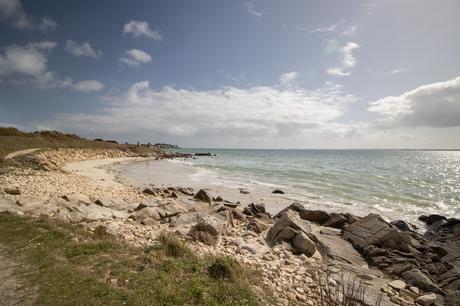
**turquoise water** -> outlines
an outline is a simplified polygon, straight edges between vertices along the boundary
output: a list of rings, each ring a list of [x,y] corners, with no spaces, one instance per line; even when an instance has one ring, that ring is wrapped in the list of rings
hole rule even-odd
[[[342,208],[347,207],[351,210],[362,210],[379,212],[384,215],[406,219],[413,219],[424,213],[439,213],[450,216],[460,217],[460,151],[423,151],[401,150],[239,150],[191,149],[184,152],[210,152],[217,156],[203,157],[183,161],[199,170],[194,177],[195,180],[229,185],[255,187],[259,185],[285,189],[293,199],[317,204],[320,208],[321,203]]]

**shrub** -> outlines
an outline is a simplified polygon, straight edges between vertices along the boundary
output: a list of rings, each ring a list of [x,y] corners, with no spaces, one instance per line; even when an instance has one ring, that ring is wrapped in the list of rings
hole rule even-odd
[[[179,258],[177,257],[192,256],[193,256],[193,254],[189,247],[185,245],[185,243],[181,241],[177,235],[169,233],[161,233],[159,237],[158,236],[158,240],[161,244],[167,256]]]

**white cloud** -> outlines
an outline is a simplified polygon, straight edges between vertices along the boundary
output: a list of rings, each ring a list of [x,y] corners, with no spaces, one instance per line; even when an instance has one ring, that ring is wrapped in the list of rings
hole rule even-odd
[[[74,90],[82,92],[95,92],[103,90],[104,86],[102,83],[96,80],[84,80],[86,81],[81,81],[72,85],[71,88]]]
[[[145,21],[139,21],[131,20],[123,26],[123,33],[126,34],[130,34],[134,36],[136,38],[144,36],[147,37],[151,38],[158,41],[162,40],[162,36],[159,31],[150,29],[149,23]]]
[[[357,30],[358,30],[358,26],[354,25],[355,26],[350,26],[342,31],[341,35],[346,36],[354,36],[352,35],[356,34]]]
[[[88,42],[84,42],[80,45],[79,45],[75,42],[71,40],[67,40],[66,42],[65,49],[71,53],[76,56],[85,56],[95,58],[99,58],[102,56],[102,52],[100,50],[96,50],[92,48],[90,44]]]
[[[353,52],[355,49],[359,48],[359,44],[352,42],[348,42],[348,43],[337,50],[337,54],[338,53],[341,60],[341,62],[340,66],[327,69],[327,73],[334,76],[347,76],[351,73],[347,70],[355,66],[356,62],[356,58],[354,57]]]
[[[24,46],[11,45],[4,48],[4,53],[0,55],[0,76],[13,75],[21,74],[36,77],[44,74],[47,70],[47,60],[46,51],[52,50],[57,45],[55,42],[47,41],[36,43],[30,43],[23,47]]]
[[[358,29],[357,25],[346,26],[346,21],[347,20],[343,19],[338,22],[334,24],[327,26],[317,28],[309,31],[309,33],[340,33],[340,35],[345,36],[352,36],[356,33]]]
[[[246,2],[242,4],[245,6],[245,7],[247,11],[250,15],[255,16],[259,18],[263,17],[263,13],[260,11],[256,10],[254,2]]]
[[[389,74],[397,74],[407,71],[407,69],[405,68],[397,68],[399,69],[395,69],[389,72]]]
[[[93,81],[85,81],[74,84],[73,80],[69,77],[59,78],[57,73],[48,69],[48,58],[49,52],[57,46],[57,42],[47,41],[26,44],[25,46],[11,45],[1,48],[5,51],[0,52],[0,82],[16,85],[31,85],[40,89],[69,88],[80,91],[85,91],[84,88],[90,88],[93,84],[92,91],[96,90],[97,86],[94,86],[94,83],[84,83]]]
[[[151,88],[148,81],[135,83],[124,93],[109,97],[109,106],[97,113],[61,114],[52,125],[61,129],[71,129],[85,133],[98,130],[107,130],[120,136],[135,135],[152,135],[211,137],[269,137],[288,136],[297,137],[314,130],[316,134],[321,131],[338,129],[338,124],[334,121],[345,113],[349,104],[355,101],[355,97],[343,93],[340,86],[329,83],[317,90],[307,90],[296,88],[283,88],[262,86],[245,89],[230,87],[214,90],[205,91],[178,89],[166,87],[158,91]],[[344,126],[340,125],[340,133],[344,133]]]
[[[290,72],[284,73],[279,77],[279,78],[281,85],[285,86],[288,85],[292,84],[299,76],[299,73],[295,71]]]
[[[47,32],[57,30],[55,29],[59,26],[58,25],[54,20],[49,17],[43,17],[41,20],[41,21],[38,26],[38,29],[43,32]]]
[[[125,52],[125,57],[120,58],[120,62],[121,62],[130,66],[136,67],[142,65],[140,64],[145,64],[151,62],[152,59],[150,55],[146,52],[142,50],[138,49],[132,49]]]
[[[338,26],[337,24],[333,24],[333,25],[317,28],[310,31],[310,33],[321,33],[332,32],[336,32],[338,28]]]
[[[399,96],[389,96],[370,103],[369,111],[378,113],[383,117],[376,122],[379,127],[388,128],[398,126],[415,126],[438,127],[455,127],[460,126],[460,76],[451,80],[424,85],[410,91],[406,92]]]
[[[55,30],[57,27],[57,23],[49,17],[43,17],[40,22],[36,23],[33,18],[26,13],[20,0],[0,0],[0,18],[11,24],[13,26],[17,28],[24,29],[38,29],[44,32]]]

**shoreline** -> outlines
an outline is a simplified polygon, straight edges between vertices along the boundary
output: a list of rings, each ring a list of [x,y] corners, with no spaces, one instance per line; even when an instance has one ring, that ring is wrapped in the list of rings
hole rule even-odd
[[[347,281],[339,278],[349,275],[349,279],[361,279],[369,290],[366,298],[374,302],[383,294],[383,305],[411,305],[416,298],[434,292],[441,296],[447,293],[436,284],[418,284],[421,293],[406,294],[413,283],[413,275],[406,276],[405,272],[416,267],[429,267],[431,260],[428,253],[412,252],[412,248],[429,248],[432,242],[439,248],[438,235],[442,242],[457,226],[457,221],[445,218],[432,221],[439,227],[432,236],[423,237],[410,229],[410,224],[392,225],[375,215],[360,216],[344,213],[310,210],[278,195],[257,193],[241,194],[238,189],[228,193],[224,190],[189,188],[191,186],[147,186],[127,182],[115,167],[139,161],[174,164],[170,162],[153,160],[169,156],[138,157],[118,152],[96,152],[69,149],[37,154],[44,160],[44,165],[61,165],[63,170],[51,170],[16,169],[15,173],[0,175],[0,181],[6,188],[0,198],[0,211],[35,217],[46,215],[53,219],[79,224],[91,231],[102,225],[108,232],[134,246],[145,247],[154,244],[157,237],[162,231],[173,232],[189,242],[197,254],[220,254],[234,258],[239,262],[257,268],[262,274],[260,287],[267,288],[282,305],[294,304],[311,305],[319,298],[317,273],[326,273],[331,286],[347,285]],[[368,237],[364,239],[388,254],[383,257],[364,248],[361,239],[355,237]],[[395,269],[401,260],[400,253],[403,249],[412,260],[408,267],[401,270]],[[394,279],[405,279],[403,288],[394,288],[391,284]],[[455,245],[441,245],[448,253],[457,250]],[[170,172],[172,179],[181,174]],[[379,228],[378,235],[372,228]],[[279,238],[282,231],[285,238]],[[284,201],[282,206],[276,201]]]

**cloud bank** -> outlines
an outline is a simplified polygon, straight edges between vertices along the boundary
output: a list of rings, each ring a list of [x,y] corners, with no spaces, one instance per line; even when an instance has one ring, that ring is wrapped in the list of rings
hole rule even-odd
[[[341,87],[330,83],[317,90],[291,89],[281,89],[277,87],[253,87],[246,89],[231,87],[207,91],[189,90],[166,87],[158,91],[151,88],[147,80],[132,85],[127,91],[119,95],[107,97],[109,104],[98,113],[60,114],[52,125],[66,130],[72,129],[88,133],[105,130],[114,135],[147,135],[213,137],[295,137],[310,133],[342,133],[349,128],[334,121],[346,112],[348,105],[355,101],[355,97],[343,93]]]
[[[424,85],[410,91],[406,92],[399,96],[389,96],[370,103],[369,111],[378,113],[383,117],[377,121],[377,126],[384,128],[389,128],[399,126],[449,127],[455,127],[460,126],[460,76],[451,80]]]

